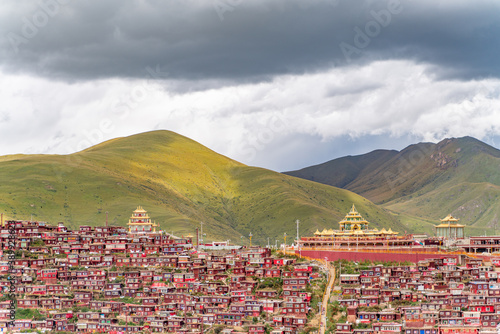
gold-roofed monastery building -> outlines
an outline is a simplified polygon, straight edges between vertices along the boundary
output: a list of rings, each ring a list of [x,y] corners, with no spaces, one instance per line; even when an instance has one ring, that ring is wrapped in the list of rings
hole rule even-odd
[[[302,237],[298,245],[302,248],[312,248],[316,249],[333,248],[369,248],[392,247],[399,247],[412,246],[414,242],[411,235],[399,236],[397,232],[383,228],[379,230],[376,228],[372,229],[368,228],[370,223],[366,220],[357,212],[354,203],[351,209],[344,219],[340,221],[338,230],[330,229],[317,230],[314,234],[314,237]]]
[[[436,232],[437,237],[442,237],[450,239],[464,239],[464,231],[465,225],[458,224],[459,219],[454,217],[450,214],[443,219],[440,218],[441,224],[435,226]]]
[[[158,225],[152,222],[146,210],[145,210],[140,206],[139,205],[135,211],[132,214],[127,225],[128,225],[129,229],[129,233],[152,233],[156,232],[156,228]]]

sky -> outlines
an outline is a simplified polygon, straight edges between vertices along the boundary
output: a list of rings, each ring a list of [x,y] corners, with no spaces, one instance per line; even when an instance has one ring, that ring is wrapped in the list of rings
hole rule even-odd
[[[216,151],[246,164],[282,171],[293,170],[347,155],[362,154],[380,148],[400,150],[410,144],[423,141],[435,142],[450,137],[472,136],[499,148],[500,141],[500,1],[387,0],[109,0],[97,1],[51,0],[32,1],[2,0],[0,7],[0,155],[23,153],[66,154],[78,151],[108,139],[159,129],[170,130],[191,138]]]

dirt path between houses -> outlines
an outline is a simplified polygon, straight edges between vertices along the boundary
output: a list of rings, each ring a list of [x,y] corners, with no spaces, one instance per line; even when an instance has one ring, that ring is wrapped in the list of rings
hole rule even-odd
[[[335,281],[335,267],[330,265],[330,262],[327,263],[330,278],[323,298],[321,311],[320,326],[320,334],[324,334],[326,329],[326,320],[328,301],[330,297],[331,291],[332,288]]]

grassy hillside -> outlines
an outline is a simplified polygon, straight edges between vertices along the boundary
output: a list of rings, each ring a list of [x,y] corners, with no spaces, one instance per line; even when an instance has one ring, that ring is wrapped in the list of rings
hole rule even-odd
[[[357,179],[367,173],[379,167],[395,156],[398,152],[394,150],[377,150],[366,154],[357,156],[349,156],[329,161],[325,163],[309,167],[295,171],[285,172],[284,174],[290,175],[309,180],[342,188],[344,188]]]
[[[473,138],[465,137],[456,139],[447,139],[437,144],[423,143],[409,146],[383,163],[362,165],[363,172],[358,174],[355,179],[347,178],[343,187],[359,194],[379,204],[395,213],[401,223],[413,231],[433,233],[431,222],[438,223],[440,219],[450,213],[459,218],[466,225],[468,234],[500,234],[500,226],[497,227],[500,215],[500,151]],[[329,162],[330,174],[337,174],[337,170],[344,171],[346,160],[356,164],[355,157],[347,157]],[[328,178],[320,177],[313,173],[315,166],[304,170],[310,174],[308,178],[315,177],[316,181],[330,184]],[[366,155],[371,157],[370,161],[381,161],[384,151],[376,151]],[[341,180],[336,183],[342,184]]]
[[[359,211],[376,226],[401,231],[405,230],[394,217],[364,198],[349,191],[288,176],[261,168],[249,167],[214,152],[190,139],[168,131],[155,131],[109,141],[72,155],[20,155],[0,157],[0,178],[5,181],[0,184],[0,210],[9,216],[19,219],[29,219],[32,214],[34,219],[56,223],[61,221],[73,227],[83,224],[102,225],[108,210],[110,224],[125,225],[131,213],[138,205],[142,205],[163,229],[180,235],[194,232],[204,221],[203,231],[209,239],[217,240],[230,238],[234,243],[247,242],[250,231],[254,236],[252,242],[267,243],[267,237],[272,244],[277,237],[282,242],[284,231],[290,236],[295,236],[296,218],[301,221],[301,234],[310,234],[318,228],[337,227],[337,223],[349,210],[354,202]]]

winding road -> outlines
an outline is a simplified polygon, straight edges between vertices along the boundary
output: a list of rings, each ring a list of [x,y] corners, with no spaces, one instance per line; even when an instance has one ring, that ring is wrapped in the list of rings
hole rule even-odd
[[[326,319],[328,302],[331,292],[331,290],[334,284],[335,280],[335,267],[330,265],[330,262],[327,262],[327,266],[329,271],[329,281],[323,298],[321,310],[320,325],[320,334],[324,334],[326,330]]]

